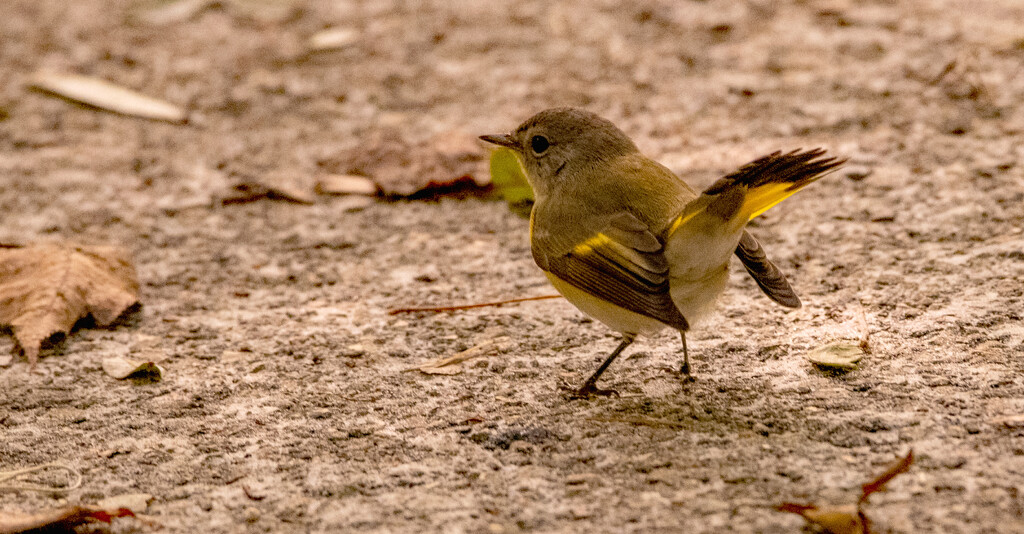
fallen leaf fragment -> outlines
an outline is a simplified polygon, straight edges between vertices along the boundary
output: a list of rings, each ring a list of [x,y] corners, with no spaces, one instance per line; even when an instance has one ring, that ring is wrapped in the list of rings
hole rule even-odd
[[[914,460],[913,452],[911,449],[906,456],[894,464],[881,475],[875,479],[867,483],[862,486],[862,494],[859,503],[864,503],[871,494],[884,490],[885,485],[897,476],[908,471]]]
[[[372,132],[366,136],[366,140],[357,147],[343,153],[324,164],[329,172],[340,174],[352,174],[368,177],[380,187],[382,194],[389,197],[419,199],[433,199],[445,196],[459,197],[476,196],[486,196],[491,190],[490,178],[484,166],[482,150],[475,138],[464,133],[455,131],[443,133],[423,142],[415,143],[409,142],[399,130],[391,128]]]
[[[432,360],[414,368],[407,370],[418,370],[426,374],[439,375],[452,375],[462,373],[462,368],[453,366],[459,363],[495,352],[499,352],[507,349],[511,344],[510,338],[506,336],[502,336],[481,343],[471,348],[448,357]]]
[[[346,28],[328,28],[312,35],[309,39],[308,43],[309,49],[313,52],[322,52],[342,49],[355,43],[358,41],[358,34],[354,29]]]
[[[490,174],[492,183],[497,191],[507,203],[511,211],[525,217],[529,217],[534,200],[533,191],[528,181],[517,157],[510,148],[498,148],[492,153],[490,161]]]
[[[838,342],[832,343],[812,349],[805,356],[810,362],[820,367],[834,370],[847,371],[853,370],[857,368],[857,363],[863,358],[864,352],[859,340],[857,343],[845,342]]]
[[[820,507],[815,504],[802,504],[786,502],[775,507],[780,511],[800,515],[810,523],[819,526],[826,532],[833,534],[871,534],[871,524],[864,512],[863,508],[871,494],[884,490],[885,485],[897,476],[908,471],[914,460],[912,449],[908,454],[890,467],[883,473],[871,481],[862,485],[862,494],[855,505],[826,506]]]
[[[89,247],[71,244],[37,244],[20,248],[0,249],[0,324],[12,326],[14,336],[29,362],[34,365],[37,360],[42,343],[56,334],[67,334],[79,319],[92,316],[99,327],[112,324],[130,307],[138,303],[138,282],[135,269],[124,251],[113,247]]]
[[[150,97],[101,79],[71,74],[61,74],[39,73],[31,80],[30,86],[40,91],[97,108],[128,116],[178,123],[186,122],[187,116],[183,109],[167,102]]]
[[[105,358],[102,362],[102,367],[105,373],[114,378],[119,380],[131,377],[136,378],[146,377],[153,381],[158,381],[162,379],[163,373],[163,369],[152,361],[135,360],[121,357]]]
[[[337,175],[334,174],[321,177],[317,182],[314,189],[317,194],[326,195],[354,195],[375,196],[379,193],[379,189],[376,183],[369,179],[361,176],[351,175]]]
[[[830,534],[865,534],[870,532],[867,520],[854,505],[819,508],[813,505],[802,505],[791,503],[784,503],[776,508],[780,511],[793,513],[803,516],[805,520],[820,527]]]
[[[147,510],[149,502],[153,499],[152,495],[144,493],[134,493],[130,494],[123,494],[102,499],[96,503],[96,507],[107,510],[127,509],[137,514],[143,513]]]
[[[113,518],[126,517],[135,517],[134,513],[127,508],[113,509],[103,509],[98,507],[78,506],[73,506],[32,514],[27,514],[7,512],[0,512],[0,534],[15,534],[29,532],[73,532],[77,527],[97,521],[110,524]]]

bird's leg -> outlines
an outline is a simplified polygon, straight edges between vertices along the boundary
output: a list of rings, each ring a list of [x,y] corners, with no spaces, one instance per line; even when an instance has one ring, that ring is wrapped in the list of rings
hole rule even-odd
[[[685,381],[690,382],[695,381],[691,374],[690,366],[688,358],[688,353],[685,335],[685,332],[680,331],[684,355],[684,361],[681,367],[680,371],[683,376]]]
[[[582,387],[574,393],[576,398],[587,398],[594,395],[608,396],[613,395],[618,395],[617,391],[609,389],[605,390],[596,388],[596,382],[602,374],[620,354],[626,348],[635,340],[635,335],[628,334],[624,334],[622,341],[617,348],[613,351],[596,371],[593,375],[589,377]]]

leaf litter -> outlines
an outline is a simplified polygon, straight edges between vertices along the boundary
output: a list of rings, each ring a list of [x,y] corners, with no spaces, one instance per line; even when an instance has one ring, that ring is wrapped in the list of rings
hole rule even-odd
[[[66,336],[79,320],[91,316],[98,326],[110,326],[138,301],[139,285],[135,269],[124,250],[114,247],[51,243],[41,243],[18,248],[0,248],[0,325],[9,325],[28,362],[34,366],[37,361],[43,343],[56,335]]]
[[[776,506],[776,510],[801,515],[809,523],[817,526],[831,534],[869,534],[873,532],[870,522],[863,509],[871,495],[884,490],[886,485],[897,476],[908,471],[914,460],[912,449],[907,455],[891,466],[878,477],[862,485],[861,495],[856,504],[832,506],[819,506],[815,504],[803,504],[786,502]]]

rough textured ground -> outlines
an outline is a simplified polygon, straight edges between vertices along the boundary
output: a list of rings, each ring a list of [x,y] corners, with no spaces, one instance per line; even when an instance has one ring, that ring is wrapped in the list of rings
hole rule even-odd
[[[227,9],[212,9],[184,22],[155,27],[130,21],[128,2],[7,0],[0,28],[0,242],[58,239],[126,245],[133,251],[143,284],[143,314],[134,326],[77,332],[59,352],[47,352],[35,373],[19,358],[0,372],[0,471],[62,459],[82,470],[83,486],[62,498],[19,492],[0,493],[0,509],[27,511],[137,491],[154,495],[149,511],[166,532],[356,531],[535,532],[794,532],[804,521],[770,509],[782,500],[851,503],[863,482],[913,447],[918,463],[868,508],[878,527],[899,532],[1022,532],[1024,524],[1024,169],[1024,7],[1016,0],[969,1],[631,2],[308,2],[289,18],[254,20]],[[623,397],[571,402],[559,385],[580,383],[617,341],[562,300],[437,315],[388,316],[389,307],[486,301],[551,292],[529,254],[526,223],[495,201],[381,202],[354,212],[348,200],[321,198],[313,207],[270,201],[222,207],[215,199],[238,175],[311,177],[382,128],[398,128],[413,141],[450,131],[504,132],[535,111],[554,105],[584,106],[617,122],[648,153],[699,186],[770,150],[821,145],[851,159],[848,169],[812,186],[752,227],[803,297],[804,308],[790,312],[769,302],[738,267],[717,316],[689,335],[697,381],[680,383],[678,339],[669,334],[639,343],[604,376]],[[27,76],[40,69],[94,74],[191,108],[194,119],[186,126],[148,122],[90,110],[25,89]],[[855,372],[833,377],[810,367],[802,353],[831,340],[858,337],[864,313],[873,351]],[[103,356],[164,353],[165,381],[149,385],[115,381],[100,371]],[[428,376],[404,369],[505,335],[513,341],[506,351],[469,361],[458,376]],[[356,29],[359,41],[344,51],[304,57],[304,39],[331,25]],[[131,520],[118,520],[116,532],[151,530]]]

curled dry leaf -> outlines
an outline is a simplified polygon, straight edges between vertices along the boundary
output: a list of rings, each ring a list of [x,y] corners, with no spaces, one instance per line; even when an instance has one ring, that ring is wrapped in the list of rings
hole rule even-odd
[[[907,455],[891,466],[882,474],[871,481],[862,485],[862,494],[855,505],[824,506],[820,507],[815,504],[782,503],[775,508],[780,511],[801,515],[808,522],[821,528],[831,534],[872,534],[871,524],[864,512],[863,508],[871,494],[884,490],[885,485],[897,476],[908,471],[914,460],[912,449]]]
[[[861,342],[859,341],[855,343],[849,342],[837,342],[814,348],[808,352],[805,356],[814,365],[832,370],[845,371],[850,371],[857,368],[857,363],[863,358],[864,352]]]
[[[97,507],[74,506],[50,510],[33,514],[26,514],[0,511],[0,534],[14,534],[26,532],[73,532],[77,527],[96,522],[111,523],[113,518],[124,517],[135,517],[134,513],[127,508],[111,509],[105,509]]]
[[[101,79],[71,74],[56,74],[40,73],[32,78],[30,85],[40,91],[100,109],[129,116],[179,123],[185,122],[187,115],[183,109],[167,102],[150,97]]]
[[[99,326],[110,325],[130,307],[138,303],[138,283],[134,267],[123,250],[112,247],[89,247],[70,244],[37,244],[20,248],[0,249],[0,324],[11,325],[15,337],[29,362],[33,364],[37,361],[41,344],[55,334],[67,334],[79,319],[92,316]]]
[[[364,142],[331,161],[323,162],[329,172],[366,176],[375,182],[386,196],[417,199],[434,198],[445,196],[465,197],[486,195],[491,189],[490,180],[484,164],[483,151],[475,137],[461,132],[448,132],[421,143],[409,143],[396,129],[387,129],[370,133]]]
[[[135,360],[121,357],[105,358],[102,362],[102,367],[105,373],[114,378],[119,380],[131,377],[139,378],[146,377],[153,381],[158,381],[162,379],[163,369],[152,361]]]

